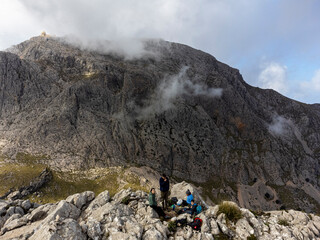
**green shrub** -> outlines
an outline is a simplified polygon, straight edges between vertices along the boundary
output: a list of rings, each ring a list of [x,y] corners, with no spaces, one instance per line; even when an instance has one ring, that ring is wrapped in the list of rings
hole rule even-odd
[[[130,200],[130,198],[131,197],[128,196],[124,197],[121,201],[122,204],[128,205]]]
[[[227,202],[224,202],[220,204],[219,207],[218,215],[222,213],[224,213],[226,215],[227,219],[235,223],[240,219],[241,219],[242,215],[240,209],[238,207],[231,203]]]
[[[279,219],[278,222],[279,225],[288,226],[289,226],[289,222],[285,219]]]
[[[176,222],[174,221],[169,221],[168,224],[168,230],[171,232],[175,232],[177,228]]]
[[[253,234],[252,234],[246,238],[248,239],[246,240],[257,240],[257,237]]]

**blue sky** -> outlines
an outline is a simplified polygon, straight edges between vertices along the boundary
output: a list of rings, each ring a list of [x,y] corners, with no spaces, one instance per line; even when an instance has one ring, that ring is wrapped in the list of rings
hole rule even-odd
[[[125,38],[158,38],[183,43],[210,53],[219,60],[239,69],[244,78],[249,84],[263,88],[271,88],[288,97],[307,103],[320,103],[320,1],[316,0],[168,0],[119,0],[115,1],[105,0],[11,0],[1,0],[0,7],[0,49],[4,49],[10,46],[40,34],[43,30],[58,36],[75,35],[81,38],[94,38],[115,40]]]

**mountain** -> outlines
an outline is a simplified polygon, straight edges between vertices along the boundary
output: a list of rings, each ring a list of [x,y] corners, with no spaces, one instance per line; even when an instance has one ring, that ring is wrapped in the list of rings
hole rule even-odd
[[[5,52],[0,52],[0,120],[1,137],[0,144],[3,158],[24,161],[40,161],[56,169],[64,170],[116,166],[147,166],[177,179],[189,180],[202,187],[209,197],[217,199],[228,198],[238,202],[241,206],[253,209],[300,208],[309,211],[317,211],[320,203],[319,179],[320,141],[320,111],[319,104],[310,105],[291,100],[272,90],[265,90],[250,86],[243,79],[239,71],[218,61],[211,55],[184,45],[160,40],[147,40],[143,41],[145,54],[138,57],[127,57],[116,51],[105,52],[96,48],[86,48],[55,37],[44,36],[33,38],[15,46]]]

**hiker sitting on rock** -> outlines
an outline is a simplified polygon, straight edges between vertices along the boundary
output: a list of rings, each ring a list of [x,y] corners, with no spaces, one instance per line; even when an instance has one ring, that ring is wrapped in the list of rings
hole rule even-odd
[[[189,208],[185,208],[179,211],[178,214],[188,213],[192,215],[196,213],[197,211],[197,204],[193,201],[195,200],[191,200],[191,204]]]
[[[160,189],[161,193],[161,198],[163,209],[166,209],[168,205],[169,188],[169,180],[165,174],[163,174],[159,180]]]
[[[149,206],[155,210],[158,213],[159,217],[169,218],[168,217],[165,213],[161,208],[162,207],[157,206],[157,204],[155,196],[155,188],[151,188],[149,195]]]
[[[189,189],[186,191],[187,199],[188,200],[183,200],[182,205],[183,206],[188,206],[189,205],[190,206],[191,205],[191,201],[195,199],[194,198],[192,194]]]

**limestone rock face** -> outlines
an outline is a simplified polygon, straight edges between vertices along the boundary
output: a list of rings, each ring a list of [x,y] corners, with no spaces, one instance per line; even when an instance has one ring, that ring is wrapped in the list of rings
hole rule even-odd
[[[32,203],[29,212],[15,213],[15,209],[20,207],[19,203],[25,205],[22,201],[6,201],[0,202],[3,209],[0,219],[0,240],[17,239],[49,240],[60,239],[106,239],[110,240],[119,239],[126,239],[130,240],[137,239],[208,239],[230,238],[238,240],[245,239],[249,237],[259,239],[282,239],[286,240],[293,239],[320,239],[320,216],[292,210],[286,211],[270,211],[255,215],[247,209],[240,208],[241,218],[235,222],[230,220],[225,213],[218,213],[219,205],[212,206],[195,216],[202,219],[201,231],[194,230],[188,225],[180,226],[174,231],[169,227],[172,223],[160,220],[158,215],[147,204],[147,194],[141,191],[133,191],[129,189],[118,193],[118,197],[128,195],[130,200],[126,204],[120,203],[118,199],[109,200],[107,191],[101,193],[96,198],[88,191],[70,196],[65,200],[52,204],[46,204],[39,206]],[[193,220],[190,214],[185,213],[176,217],[172,217],[169,221],[173,222],[177,220],[185,219],[190,224]],[[78,204],[78,200],[87,197],[86,204]],[[234,207],[239,208],[236,203],[227,202]]]
[[[250,86],[243,80],[239,71],[216,60],[213,56],[180,44],[152,40],[144,42],[146,49],[153,54],[129,60],[119,56],[81,49],[67,43],[62,39],[44,36],[33,38],[14,47],[5,52],[0,52],[0,122],[2,154],[13,159],[23,152],[42,157],[45,163],[59,169],[72,169],[126,165],[144,165],[178,178],[198,182],[215,182],[211,187],[214,195],[229,195],[242,206],[246,204],[255,209],[269,209],[282,206],[275,202],[280,198],[277,194],[284,189],[292,196],[292,201],[305,210],[314,210],[319,202],[320,116],[319,104],[309,105],[289,99],[272,90],[264,90]],[[274,189],[259,185],[258,191],[252,184],[257,182],[268,185]],[[240,185],[239,189],[232,188],[236,183]],[[260,206],[254,199],[262,200]],[[301,199],[306,193],[308,198]]]

